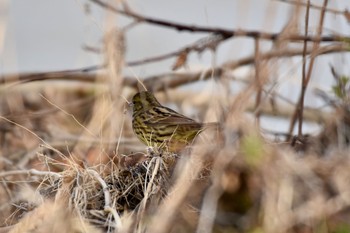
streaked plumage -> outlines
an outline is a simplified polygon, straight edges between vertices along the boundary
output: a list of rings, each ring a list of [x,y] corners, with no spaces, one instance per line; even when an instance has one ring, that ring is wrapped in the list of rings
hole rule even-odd
[[[171,109],[161,105],[151,92],[144,91],[135,94],[132,100],[133,108],[133,118],[132,123],[133,129],[138,138],[144,143],[149,146],[154,146],[165,149],[171,152],[178,152],[194,140],[194,139],[201,131],[209,126],[217,125],[217,123],[199,123],[194,120],[176,112]]]

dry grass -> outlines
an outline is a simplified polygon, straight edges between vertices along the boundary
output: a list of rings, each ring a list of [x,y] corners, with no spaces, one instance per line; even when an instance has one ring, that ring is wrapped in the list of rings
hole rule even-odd
[[[228,123],[222,133],[222,137],[216,140],[209,139],[212,132],[208,132],[192,148],[179,155],[171,154],[150,148],[144,152],[130,153],[126,147],[119,146],[118,153],[102,150],[104,144],[99,141],[87,143],[90,145],[69,143],[59,146],[54,136],[46,138],[36,150],[23,150],[22,154],[17,156],[9,150],[14,147],[5,146],[14,157],[3,157],[3,164],[1,198],[1,216],[4,231],[17,232],[28,232],[35,228],[37,232],[71,232],[75,230],[81,232],[224,232],[260,231],[269,232],[305,232],[321,229],[327,232],[340,232],[347,227],[348,210],[350,203],[350,190],[347,185],[350,180],[348,138],[347,131],[338,125],[348,125],[348,113],[344,111],[329,122],[319,135],[295,139],[294,144],[273,142],[264,138],[244,115],[244,109],[239,107],[247,92],[236,97],[242,99],[235,101],[237,105],[227,118]],[[16,141],[16,132],[38,140],[38,133],[21,125],[12,125],[4,136],[7,143]],[[131,129],[125,126],[123,133],[131,138],[124,136],[125,144],[130,143],[130,148],[137,148],[138,142],[133,140]],[[85,151],[87,157],[81,158],[70,152],[79,145]],[[70,117],[57,110],[57,119]],[[16,144],[18,149],[28,144]],[[54,150],[50,145],[56,145]]]

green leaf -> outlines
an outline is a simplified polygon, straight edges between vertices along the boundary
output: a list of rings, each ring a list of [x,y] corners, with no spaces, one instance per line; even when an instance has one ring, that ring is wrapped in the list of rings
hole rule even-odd
[[[332,86],[333,93],[339,98],[343,99],[344,97],[344,95],[341,88],[338,86]]]
[[[249,135],[243,138],[242,145],[242,147],[241,147],[244,154],[247,162],[251,165],[255,166],[259,164],[261,162],[263,153],[263,143],[258,135],[256,135],[252,134],[254,135]]]

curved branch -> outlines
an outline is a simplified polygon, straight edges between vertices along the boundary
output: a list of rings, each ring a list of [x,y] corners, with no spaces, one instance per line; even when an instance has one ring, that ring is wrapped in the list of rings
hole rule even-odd
[[[125,16],[133,18],[140,22],[144,22],[149,23],[155,25],[162,26],[175,29],[179,31],[184,31],[204,33],[211,33],[223,36],[224,38],[237,37],[245,37],[258,38],[268,40],[275,40],[280,39],[280,33],[270,33],[258,31],[250,30],[237,30],[227,29],[216,27],[212,27],[196,26],[178,23],[144,16],[136,13],[129,10],[121,10],[103,1],[99,0],[90,0],[101,7],[113,12],[121,14]],[[283,36],[284,40],[296,41],[301,42],[305,41],[322,42],[339,42],[350,41],[350,36],[338,36],[334,35],[328,36],[308,36],[296,34],[292,34],[288,36]]]

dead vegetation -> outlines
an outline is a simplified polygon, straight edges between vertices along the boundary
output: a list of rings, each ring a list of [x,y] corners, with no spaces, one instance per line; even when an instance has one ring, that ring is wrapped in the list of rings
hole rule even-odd
[[[323,34],[325,16],[330,13],[349,19],[348,10],[330,8],[326,0],[320,6],[306,1],[286,1],[294,7],[294,14],[282,32],[276,33],[191,26],[144,16],[133,11],[126,4],[114,6],[100,0],[90,0],[111,14],[128,16],[134,20],[134,24],[145,23],[183,31],[211,33],[204,38],[167,54],[131,62],[124,62],[126,48],[124,34],[131,28],[118,28],[112,23],[103,43],[105,59],[102,65],[76,70],[40,73],[2,75],[0,90],[0,232],[242,232],[335,232],[350,232],[350,159],[349,155],[350,129],[350,93],[349,74],[341,74],[332,67],[332,93],[317,90],[327,109],[306,107],[305,100],[312,73],[317,67],[315,59],[326,54],[335,56],[348,51],[350,38],[338,32],[328,35]],[[154,91],[162,103],[169,103],[184,109],[189,106],[203,120],[218,120],[224,125],[219,137],[207,131],[189,148],[177,155],[152,148],[146,148],[133,135],[127,101],[137,90],[143,88]],[[252,56],[230,61],[194,72],[186,69],[189,54],[209,50],[215,52],[223,41],[235,42],[236,37],[252,38],[255,42],[255,50]],[[301,57],[298,99],[294,103],[273,88],[278,84],[272,78],[276,72],[276,63],[280,64],[293,57]],[[138,80],[134,77],[124,77],[121,72],[125,67],[161,61],[170,58],[174,59],[173,69],[185,69]],[[264,115],[278,116],[289,120],[289,131],[263,129],[261,120]],[[185,91],[174,88],[193,83],[198,83],[207,80],[215,82],[217,90],[215,95],[204,92]],[[318,28],[314,34],[310,34],[308,25],[310,9],[319,11]],[[316,122],[321,126],[320,132],[312,135],[304,133],[305,120]],[[236,76],[235,71],[242,66],[251,66],[253,71],[241,78]],[[260,41],[270,41],[273,45],[270,51],[265,52],[260,49]],[[233,91],[228,87],[233,83],[241,86],[239,90]],[[297,21],[304,17],[303,25]]]

